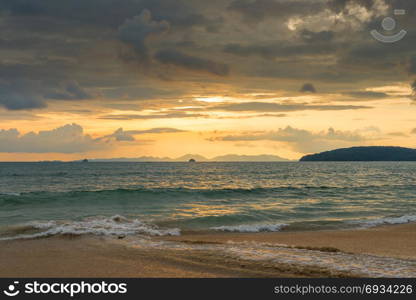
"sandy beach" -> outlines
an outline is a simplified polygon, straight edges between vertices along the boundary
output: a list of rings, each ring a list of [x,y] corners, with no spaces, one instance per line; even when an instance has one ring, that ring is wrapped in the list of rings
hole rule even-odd
[[[242,233],[210,234],[206,234],[188,235],[176,237],[165,237],[165,239],[187,242],[216,242],[223,243],[228,241],[241,242],[246,241],[266,243],[282,244],[299,247],[314,248],[318,249],[333,248],[342,252],[362,254],[368,254],[389,257],[408,259],[416,259],[416,223],[393,225],[375,227],[367,229],[327,231],[288,232]]]
[[[130,242],[131,238],[121,239],[86,236],[78,237],[61,236],[41,239],[5,241],[0,242],[0,277],[188,277],[322,277],[340,277],[351,276],[351,274],[289,264],[279,265],[225,256],[212,250],[183,250],[135,247]],[[365,254],[411,260],[416,259],[416,224],[404,224],[357,230],[306,232],[285,232],[246,234],[242,233],[217,233],[186,234],[176,237],[153,238],[157,241],[170,241],[185,245],[219,245],[232,242],[236,243],[249,242],[288,246],[313,251]]]

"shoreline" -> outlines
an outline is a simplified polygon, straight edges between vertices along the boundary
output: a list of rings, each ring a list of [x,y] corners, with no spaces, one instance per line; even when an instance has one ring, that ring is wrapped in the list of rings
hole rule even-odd
[[[332,248],[346,253],[365,254],[407,259],[416,259],[416,221],[404,224],[392,224],[376,226],[368,228],[359,228],[332,230],[302,231],[287,231],[246,233],[234,232],[216,232],[188,233],[178,236],[173,236],[157,237],[156,239],[189,243],[200,243],[253,242],[279,244],[295,247],[304,248]]]
[[[381,226],[368,229],[325,231],[254,233],[189,233],[179,236],[154,237],[148,240],[158,243],[173,243],[186,246],[180,249],[146,246],[135,246],[133,236],[122,239],[92,236],[59,236],[37,239],[0,241],[0,266],[0,277],[101,277],[105,278],[124,277],[158,278],[165,277],[187,278],[262,277],[359,277],[357,274],[305,265],[301,266],[293,263],[273,263],[230,256],[218,251],[214,247],[232,244],[237,250],[241,242],[255,245],[266,244],[275,247],[285,245],[290,249],[298,250],[305,253],[330,255],[334,253],[394,258],[414,262],[416,268],[416,222],[406,224]],[[197,248],[202,245],[208,247]]]

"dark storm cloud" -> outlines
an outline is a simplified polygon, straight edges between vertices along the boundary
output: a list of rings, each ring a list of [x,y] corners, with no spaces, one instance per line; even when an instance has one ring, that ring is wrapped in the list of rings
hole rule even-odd
[[[80,86],[78,82],[74,81],[70,81],[63,86],[62,89],[45,95],[45,97],[50,99],[65,100],[81,100],[92,99],[93,97],[92,95],[88,93],[85,89]]]
[[[412,91],[412,95],[411,96],[413,100],[416,100],[416,79],[410,86]]]
[[[8,109],[21,110],[47,107],[47,103],[52,100],[80,100],[89,99],[96,95],[108,93],[110,98],[118,93],[133,99],[135,93],[138,99],[155,98],[159,95],[157,78],[142,95],[137,95],[131,87],[133,81],[130,71],[116,62],[118,50],[114,43],[118,40],[132,48],[135,62],[149,62],[156,50],[148,46],[148,40],[165,32],[172,26],[178,34],[195,26],[199,26],[213,32],[213,28],[222,22],[221,17],[199,12],[198,5],[180,0],[76,0],[66,1],[44,0],[0,0],[0,29],[2,33],[0,40],[0,105]],[[204,72],[223,74],[226,67],[220,64],[209,66],[210,60],[199,59],[197,55],[177,57],[168,63],[194,69],[202,68]],[[37,88],[23,86],[18,82],[36,82]],[[157,65],[155,73],[163,74],[163,70],[157,70],[161,67]],[[148,93],[151,89],[156,92],[155,96]]]
[[[176,50],[170,49],[160,51],[155,55],[155,59],[160,62],[164,64],[171,65],[182,68],[195,71],[201,71],[211,73],[215,75],[222,76],[226,76],[229,72],[229,68],[226,64],[215,62],[211,60],[190,55],[178,51]]]
[[[380,1],[374,0],[328,0],[328,7],[338,13],[345,11],[348,5],[355,5],[363,7],[369,10],[374,9],[375,5]],[[385,2],[393,9],[405,9],[407,14],[414,15],[415,13],[416,5],[415,1],[403,0],[386,0]]]
[[[18,93],[14,92],[6,92],[6,94],[3,90],[0,94],[0,104],[7,109],[12,110],[25,110],[45,108],[47,105],[41,98],[34,95]]]
[[[300,33],[301,37],[305,42],[312,43],[316,43],[329,42],[333,40],[335,35],[334,32],[326,30],[323,31],[315,32],[305,29]]]
[[[142,11],[146,9],[150,10],[158,21],[165,20],[173,25],[180,26],[210,25],[213,21],[194,10],[186,1],[180,0],[80,0],[63,1],[49,0],[2,0],[0,3],[0,10],[7,12],[14,16],[25,16],[48,17],[108,27],[116,28],[127,19],[136,16]]]
[[[137,55],[139,60],[143,62],[147,62],[150,58],[149,50],[146,44],[146,40],[151,37],[157,35],[161,34],[165,32],[169,29],[169,24],[165,21],[158,22],[153,20],[150,11],[145,10],[138,16],[136,16],[131,19],[127,19],[118,29],[118,35],[119,39],[125,43],[132,45]]]
[[[244,57],[253,56],[257,56],[261,57],[265,59],[284,58],[308,55],[321,55],[333,53],[339,45],[322,45],[318,44],[314,45],[305,44],[293,45],[282,45],[281,43],[265,44],[242,44],[232,43],[234,44],[229,44],[224,47],[224,52]]]
[[[356,5],[364,7],[368,10],[369,10],[373,7],[376,2],[376,0],[329,0],[328,5],[328,7],[338,13],[342,12],[346,9],[347,5]]]
[[[415,26],[416,1],[387,0],[390,12],[393,8],[407,9],[407,15],[397,17],[399,26],[410,31],[404,40],[393,45],[385,45],[372,40],[369,29],[379,29],[383,15],[375,13],[383,1],[355,0],[220,0],[213,1],[157,0],[76,0],[67,1],[45,0],[0,0],[0,106],[10,110],[38,109],[47,107],[48,102],[60,100],[77,101],[95,98],[137,100],[162,98],[167,99],[195,92],[195,85],[217,83],[238,87],[244,84],[247,89],[253,88],[262,78],[297,79],[296,86],[312,80],[321,90],[331,90],[328,86],[334,83],[356,83],[353,89],[364,90],[366,84],[375,86],[409,79],[409,75],[416,74],[416,35],[409,29]],[[277,79],[275,84],[265,85],[264,90],[286,89]],[[352,89],[334,87],[337,93]],[[172,81],[178,82],[177,89],[173,88]],[[144,62],[148,68],[138,68]],[[288,25],[292,20],[296,26]],[[357,99],[365,96],[357,94]]]
[[[10,82],[0,82],[0,105],[10,110],[14,110],[33,109],[42,108],[46,107],[44,100],[37,92],[39,87],[38,83],[34,81],[22,80],[17,80]]]
[[[256,0],[252,1],[248,0],[233,0],[228,7],[228,10],[236,12],[242,15],[246,20],[253,21],[260,21],[266,18],[283,18],[291,16],[295,16],[312,14],[322,9],[322,1],[310,0]]]
[[[75,81],[69,81],[62,84],[60,83],[36,80],[31,80],[21,79],[19,80],[15,80],[0,82],[0,105],[10,110],[22,110],[39,109],[47,107],[47,99],[64,100],[81,100],[92,99],[93,97]]]
[[[300,92],[306,93],[310,92],[308,93],[315,93],[317,92],[315,86],[313,84],[309,83],[306,83],[301,87]]]
[[[416,56],[412,56],[409,60],[408,65],[408,72],[411,74],[416,74]]]

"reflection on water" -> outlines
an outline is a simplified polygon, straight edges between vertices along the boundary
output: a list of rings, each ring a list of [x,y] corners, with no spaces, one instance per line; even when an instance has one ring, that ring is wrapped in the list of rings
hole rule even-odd
[[[87,163],[0,163],[0,225],[22,224],[34,221],[81,221],[93,217],[100,218],[121,215],[131,220],[136,220],[164,228],[173,228],[199,230],[217,227],[230,228],[253,226],[253,231],[280,228],[287,223],[285,230],[309,230],[357,226],[360,222],[376,224],[414,220],[416,213],[416,163],[399,162],[349,163],[314,163]]]

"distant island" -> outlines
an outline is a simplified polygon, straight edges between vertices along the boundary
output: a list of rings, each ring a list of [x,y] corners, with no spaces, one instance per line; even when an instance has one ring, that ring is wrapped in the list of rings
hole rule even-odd
[[[416,149],[398,147],[376,146],[370,146],[368,147],[359,147],[345,148],[333,150],[305,156],[299,160],[303,162],[312,161],[416,161]]]

